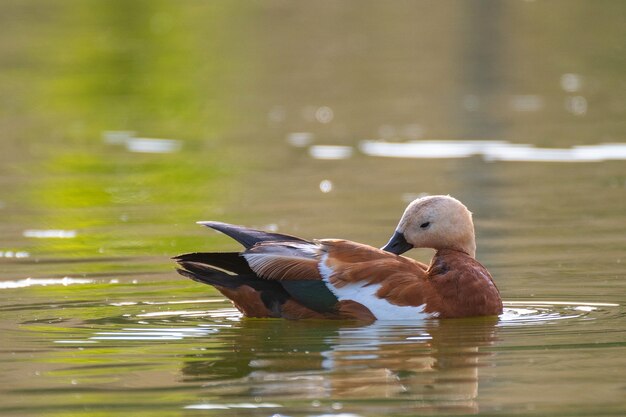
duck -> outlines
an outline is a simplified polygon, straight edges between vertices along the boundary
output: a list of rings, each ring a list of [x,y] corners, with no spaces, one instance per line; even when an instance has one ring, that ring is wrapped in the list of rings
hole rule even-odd
[[[201,252],[184,254],[174,257],[179,274],[201,283],[211,285],[232,302],[245,318],[338,319],[371,322],[378,320],[410,320],[441,319],[500,315],[503,309],[500,293],[487,269],[475,259],[476,243],[472,214],[462,202],[448,195],[434,195],[417,198],[407,206],[388,243],[381,248],[342,239],[305,239],[281,233],[268,232],[217,221],[202,221],[197,223],[229,236],[243,246],[243,250],[230,252]],[[402,255],[413,248],[432,248],[435,252],[429,265]]]

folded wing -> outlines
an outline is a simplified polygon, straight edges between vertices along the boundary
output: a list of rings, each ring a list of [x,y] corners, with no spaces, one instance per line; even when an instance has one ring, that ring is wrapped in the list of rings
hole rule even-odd
[[[375,248],[349,241],[335,240],[321,240],[325,253],[320,267],[323,277],[329,288],[339,299],[356,301],[369,309],[379,319],[416,319],[435,316],[429,310],[429,304],[438,297],[428,279],[427,266],[411,259],[391,254]]]
[[[258,317],[327,318],[357,318],[369,320],[375,318],[416,318],[425,311],[427,301],[432,296],[426,279],[426,265],[369,246],[342,240],[332,240],[308,241],[287,235],[265,232],[217,222],[202,222],[206,226],[219,230],[241,243],[246,249],[240,253],[197,253],[182,255],[174,259],[180,264],[179,273],[198,281],[212,285],[233,301],[239,310],[248,316]]]

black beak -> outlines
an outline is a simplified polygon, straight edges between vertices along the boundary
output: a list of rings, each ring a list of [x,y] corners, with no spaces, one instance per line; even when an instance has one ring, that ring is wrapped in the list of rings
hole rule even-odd
[[[389,241],[382,249],[383,250],[394,254],[399,255],[413,248],[414,246],[407,242],[403,234],[397,231],[396,231]]]

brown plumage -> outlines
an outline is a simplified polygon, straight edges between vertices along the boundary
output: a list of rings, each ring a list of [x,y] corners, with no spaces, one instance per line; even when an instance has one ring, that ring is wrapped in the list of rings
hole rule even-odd
[[[355,319],[365,321],[380,319],[419,319],[498,315],[503,311],[499,293],[488,271],[474,258],[475,248],[474,231],[471,214],[463,204],[448,196],[435,196],[419,199],[410,204],[401,219],[393,237],[382,250],[366,245],[349,241],[329,239],[310,241],[286,235],[264,232],[216,222],[202,222],[207,226],[225,233],[244,245],[245,250],[239,254],[232,253],[186,254],[176,258],[181,267],[180,273],[193,279],[212,285],[232,301],[246,317],[282,317],[292,319],[316,318],[321,319]],[[429,266],[399,255],[412,247],[429,247],[437,250]]]

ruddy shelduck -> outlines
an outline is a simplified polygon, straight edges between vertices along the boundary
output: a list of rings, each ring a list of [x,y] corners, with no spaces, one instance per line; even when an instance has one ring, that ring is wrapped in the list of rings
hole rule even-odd
[[[243,252],[185,254],[174,258],[180,266],[177,272],[194,280],[211,285],[232,301],[236,308],[246,317],[302,319],[306,318],[374,320],[416,320],[430,318],[451,318],[498,315],[502,313],[502,300],[490,274],[475,258],[476,249],[474,227],[470,211],[459,201],[449,196],[427,196],[413,201],[406,209],[391,239],[382,249],[346,240],[331,239],[309,240],[282,234],[266,232],[214,221],[198,223],[226,234],[244,246]],[[436,252],[429,266],[400,255],[412,248],[433,248]]]

